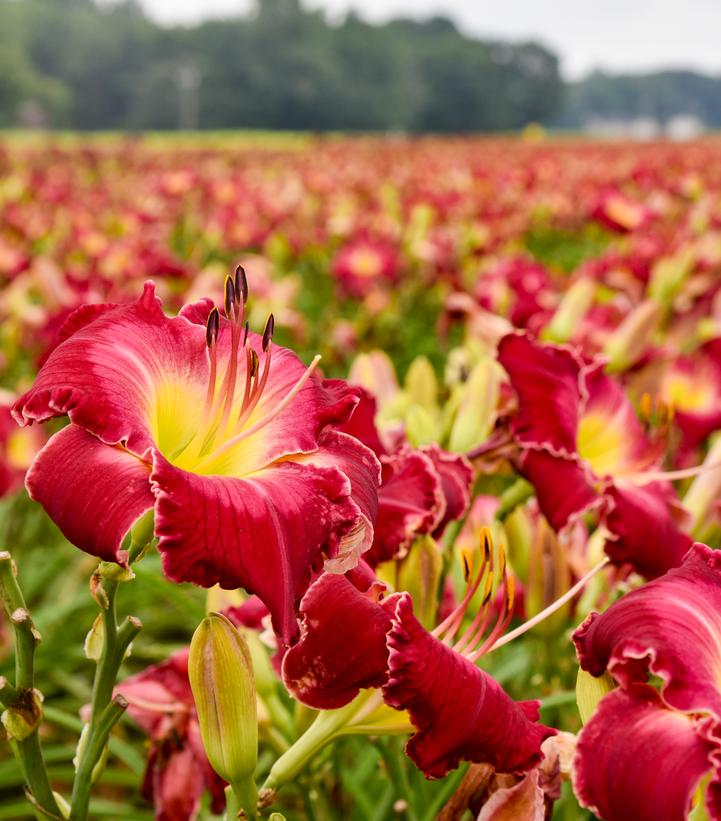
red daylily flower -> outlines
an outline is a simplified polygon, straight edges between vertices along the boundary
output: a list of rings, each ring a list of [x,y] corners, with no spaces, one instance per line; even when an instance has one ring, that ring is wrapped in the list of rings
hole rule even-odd
[[[417,730],[407,745],[406,753],[428,778],[441,778],[462,760],[489,763],[499,772],[523,773],[533,768],[542,758],[541,743],[556,732],[537,723],[539,701],[514,702],[498,683],[474,663],[504,631],[513,610],[512,591],[508,590],[509,600],[486,637],[486,628],[494,617],[487,597],[470,627],[452,644],[472,595],[493,571],[486,563],[458,608],[431,633],[414,617],[412,601],[407,592],[383,597],[385,585],[355,571],[351,578],[323,574],[311,587],[301,603],[301,638],[285,655],[282,666],[284,684],[297,699],[319,710],[344,706],[356,696],[361,688],[381,687],[385,703],[398,710],[407,710]],[[336,625],[345,625],[341,636]]]
[[[472,468],[464,456],[445,452],[436,444],[425,445],[416,449],[404,443],[391,452],[386,448],[375,425],[376,399],[364,388],[357,388],[360,392],[359,405],[352,418],[339,429],[357,438],[374,451],[382,466],[377,515],[373,544],[364,559],[373,566],[405,555],[416,537],[429,533],[439,538],[449,522],[461,517],[470,504],[470,487],[473,477]]]
[[[700,781],[709,771],[713,775],[706,789],[706,803],[710,818],[721,819],[721,584],[721,553],[699,543],[692,546],[681,566],[625,595],[602,614],[591,613],[573,635],[582,669],[598,677],[607,669],[621,687],[606,696],[580,735],[575,766],[574,785],[579,799],[608,821],[622,821],[630,817],[649,820],[658,818],[685,819]],[[662,679],[659,692],[646,683],[650,673]]]
[[[659,443],[650,441],[619,384],[603,372],[601,361],[586,362],[575,348],[538,342],[527,335],[515,333],[504,336],[499,345],[499,360],[508,373],[520,406],[511,421],[512,432],[521,450],[519,469],[535,487],[539,506],[554,529],[561,530],[573,524],[582,514],[595,509],[605,514],[604,522],[611,534],[605,547],[609,556],[618,565],[627,563],[644,576],[655,577],[680,564],[692,541],[677,523],[679,505],[670,484],[653,479],[663,453]]]
[[[574,791],[582,806],[588,807],[606,821],[659,821],[685,821],[688,817],[694,796],[703,778],[711,772],[711,780],[705,791],[705,805],[709,819],[716,821],[721,818],[721,723],[715,718],[691,715],[667,708],[653,688],[642,684],[634,684],[629,691],[617,690],[605,696],[579,737],[573,771]]]
[[[142,795],[154,805],[157,821],[190,821],[197,816],[201,798],[206,789],[211,791],[213,812],[221,813],[225,804],[224,783],[211,767],[204,752],[197,715],[188,676],[188,650],[181,650],[161,664],[153,666],[117,686],[116,691],[124,696],[129,704],[128,713],[150,737],[151,745],[142,790]]]
[[[166,576],[175,581],[244,589],[257,594],[270,610],[276,632],[288,643],[296,633],[295,605],[307,587],[312,569],[327,561],[327,568],[339,573],[353,566],[371,543],[377,504],[378,463],[370,449],[332,427],[347,421],[358,401],[358,392],[340,380],[321,380],[314,372],[317,359],[306,369],[292,351],[272,345],[272,316],[262,337],[242,328],[247,287],[243,274],[227,280],[224,319],[207,299],[185,307],[177,318],[166,317],[150,282],[137,302],[125,305],[85,305],[68,318],[61,342],[40,371],[33,387],[14,406],[15,419],[23,425],[67,414],[72,423],[50,439],[27,473],[27,487],[73,544],[107,561],[125,562],[123,539],[135,520],[152,508]]]

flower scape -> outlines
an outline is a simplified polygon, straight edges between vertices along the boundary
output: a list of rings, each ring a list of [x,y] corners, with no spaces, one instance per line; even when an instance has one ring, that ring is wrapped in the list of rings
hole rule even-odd
[[[546,140],[534,131],[533,140],[275,138],[270,144],[233,138],[4,142],[0,148],[0,534],[0,710],[0,818],[191,819],[527,821],[710,821],[721,818],[721,202],[720,143],[632,145]]]

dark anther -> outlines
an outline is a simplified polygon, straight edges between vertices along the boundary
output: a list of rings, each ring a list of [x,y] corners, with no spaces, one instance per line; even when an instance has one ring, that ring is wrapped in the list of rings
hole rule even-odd
[[[246,345],[249,331],[249,323],[247,320],[245,323],[245,327],[243,343],[243,348]]]
[[[218,310],[215,306],[209,313],[206,325],[206,343],[209,348],[217,341],[219,330],[219,314]]]
[[[274,317],[272,313],[269,316],[263,333],[262,348],[264,352],[267,351],[269,345],[274,333]]]
[[[246,274],[245,270],[242,265],[238,265],[235,271],[235,294],[236,300],[242,299],[243,304],[247,302],[249,292]]]
[[[252,378],[258,373],[259,365],[259,359],[257,354],[255,350],[251,348],[250,351],[250,374]]]
[[[233,279],[229,276],[225,279],[224,307],[225,313],[227,318],[231,319],[231,311],[235,302],[235,289]]]

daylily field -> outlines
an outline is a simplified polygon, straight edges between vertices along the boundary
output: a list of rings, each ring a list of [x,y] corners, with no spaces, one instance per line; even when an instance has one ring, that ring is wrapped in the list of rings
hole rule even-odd
[[[0,819],[202,819],[482,821],[721,819],[721,543],[721,143],[607,144],[545,138],[539,129],[514,139],[356,138],[265,135],[143,138],[5,137],[0,144],[0,636]]]

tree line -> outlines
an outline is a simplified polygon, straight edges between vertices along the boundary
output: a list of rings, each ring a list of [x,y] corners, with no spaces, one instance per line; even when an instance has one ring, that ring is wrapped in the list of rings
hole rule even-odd
[[[164,27],[149,19],[135,0],[97,3],[93,0],[0,0],[0,125],[45,124],[58,128],[95,129],[255,128],[301,130],[377,130],[453,132],[510,130],[550,118],[558,109],[563,89],[557,55],[536,42],[511,43],[470,38],[459,31],[451,20],[438,16],[422,22],[402,18],[374,26],[351,14],[335,25],[321,12],[306,9],[299,0],[258,0],[250,13],[227,20],[207,21],[188,27]]]

